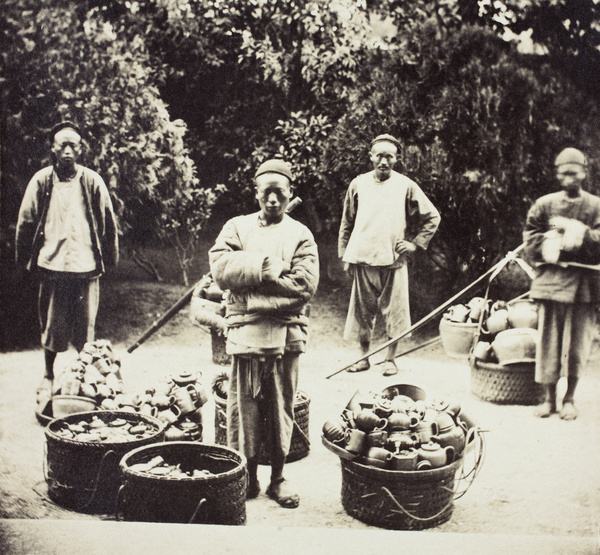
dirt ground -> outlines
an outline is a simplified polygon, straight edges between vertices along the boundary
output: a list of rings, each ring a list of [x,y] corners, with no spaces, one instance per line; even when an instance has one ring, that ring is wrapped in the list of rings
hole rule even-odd
[[[41,376],[43,356],[40,349],[0,354],[0,550],[8,553],[116,553],[161,553],[168,547],[172,553],[199,551],[199,544],[216,552],[272,552],[301,553],[345,550],[374,554],[400,545],[417,547],[422,554],[436,551],[476,553],[484,551],[491,553],[597,553],[600,518],[600,350],[596,343],[593,359],[581,381],[577,397],[580,416],[575,422],[562,422],[557,415],[543,421],[532,417],[532,407],[498,405],[481,401],[471,393],[468,362],[447,357],[439,343],[397,360],[402,372],[393,378],[383,378],[379,365],[361,374],[341,373],[327,380],[325,376],[353,361],[357,353],[341,341],[346,292],[331,288],[321,291],[312,306],[310,350],[301,359],[300,389],[310,397],[310,455],[286,466],[286,475],[302,497],[298,510],[283,510],[263,494],[246,504],[247,523],[243,530],[181,525],[141,525],[114,521],[114,517],[76,513],[57,506],[47,498],[43,470],[45,433],[34,417],[33,394]],[[383,531],[348,516],[341,504],[341,473],[339,459],[320,443],[321,428],[325,420],[340,413],[355,391],[377,391],[396,383],[416,384],[434,396],[450,395],[460,399],[464,410],[485,429],[486,455],[479,473],[466,494],[456,501],[450,521],[422,532]],[[186,309],[168,326],[130,355],[123,340],[114,344],[121,357],[126,390],[136,391],[168,373],[184,370],[202,371],[204,385],[209,387],[213,376],[224,369],[212,362],[210,335],[188,323]],[[214,441],[214,404],[211,399],[204,407],[204,442]],[[268,483],[269,467],[260,466],[258,475],[264,490]],[[74,351],[59,355],[58,367],[76,357]]]

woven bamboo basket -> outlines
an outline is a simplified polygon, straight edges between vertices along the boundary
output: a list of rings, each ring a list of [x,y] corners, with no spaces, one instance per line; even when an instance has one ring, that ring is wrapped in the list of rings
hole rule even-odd
[[[388,529],[405,530],[418,530],[432,527],[442,524],[451,518],[455,493],[455,475],[462,465],[462,458],[450,464],[436,469],[409,471],[397,471],[378,468],[340,457],[342,472],[342,504],[349,515],[366,523]]]
[[[45,429],[46,447],[44,472],[50,498],[61,506],[81,512],[98,513],[114,513],[117,494],[121,481],[119,462],[125,453],[133,449],[153,443],[162,442],[164,438],[164,424],[158,419],[136,413],[121,411],[92,411],[72,414],[65,417],[52,420]],[[94,443],[63,438],[56,432],[66,424],[73,424],[83,421],[91,421],[94,416],[107,423],[118,418],[133,424],[145,423],[155,428],[154,432],[147,437],[119,443]]]
[[[122,458],[120,465],[123,476],[123,485],[119,492],[118,506],[121,517],[126,521],[242,525],[246,520],[245,506],[247,482],[246,460],[240,453],[226,447],[188,442],[165,442],[135,449]],[[146,462],[159,455],[169,464],[180,464],[182,469],[189,467],[209,470],[213,474],[201,477],[177,478],[150,475],[131,469],[133,465]]]
[[[496,363],[484,362],[471,357],[470,361],[471,373],[471,389],[472,393],[483,400],[501,404],[535,405],[541,402],[543,398],[543,386],[535,382],[535,362],[530,360],[501,365]]]
[[[310,447],[309,432],[309,411],[310,399],[304,392],[298,391],[296,397],[294,408],[294,427],[291,440],[290,450],[286,459],[286,463],[297,461],[305,457],[309,454]],[[227,414],[226,410],[227,400],[215,395],[215,443],[222,445],[227,445]],[[259,464],[266,465],[270,465],[270,457],[263,445],[259,454]]]
[[[227,366],[231,364],[231,355],[226,354],[226,338],[222,331],[211,327],[211,339],[212,359],[215,364]]]

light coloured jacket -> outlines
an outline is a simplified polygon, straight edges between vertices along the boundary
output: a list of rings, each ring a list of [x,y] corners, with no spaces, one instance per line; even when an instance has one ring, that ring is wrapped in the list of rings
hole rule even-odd
[[[105,272],[106,268],[117,265],[119,253],[117,224],[108,190],[102,178],[92,170],[81,166],[81,184],[86,211],[86,217],[90,225],[97,276]],[[17,264],[30,270],[36,267],[39,252],[44,242],[44,229],[53,186],[53,166],[48,166],[38,171],[30,181],[25,192],[20,209],[16,230],[15,256]]]
[[[600,303],[600,272],[575,266],[565,266],[561,263],[574,262],[588,264],[600,264],[600,198],[581,190],[581,197],[573,202],[562,191],[544,196],[537,200],[529,210],[523,236],[525,244],[525,253],[528,260],[537,267],[537,276],[533,279],[530,291],[531,298],[567,303]],[[580,221],[588,226],[581,247],[574,253],[561,253],[558,264],[545,263],[542,256],[542,245],[545,233],[550,230],[549,219],[555,216],[562,216]]]
[[[409,178],[393,170],[390,178],[382,183],[375,182],[373,170],[355,178],[351,183],[345,196],[338,238],[338,255],[345,262],[370,266],[399,267],[405,260],[396,253],[395,248],[398,241],[407,239],[423,250],[427,248],[440,223],[440,214],[419,186]]]
[[[247,327],[246,333],[236,335],[236,340],[246,343],[246,347],[253,349],[282,349],[292,341],[304,341],[301,336],[305,333],[308,320],[304,309],[316,291],[319,278],[319,264],[317,247],[311,232],[307,227],[286,215],[280,223],[266,228],[260,228],[258,213],[233,218],[225,224],[209,254],[212,277],[220,288],[228,291],[226,318],[229,328]],[[300,334],[290,333],[292,327],[299,327]]]

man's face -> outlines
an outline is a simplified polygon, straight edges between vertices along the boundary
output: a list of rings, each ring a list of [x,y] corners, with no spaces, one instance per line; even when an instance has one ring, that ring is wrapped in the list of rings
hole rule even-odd
[[[52,149],[51,149],[59,168],[65,170],[74,169],[77,160],[81,152],[81,138],[78,133],[71,129],[66,128],[57,132],[54,138]]]
[[[290,182],[287,177],[277,173],[266,173],[256,177],[256,198],[259,203],[263,217],[267,222],[271,223],[276,222],[281,220],[292,196],[292,190]]]
[[[391,172],[397,161],[397,148],[393,143],[383,141],[374,144],[371,149],[370,156],[376,176],[380,180],[385,180],[389,178],[391,174]]]
[[[563,190],[571,197],[575,197],[579,195],[582,185],[585,180],[587,175],[585,167],[579,164],[563,164],[557,167],[556,172],[557,178]]]

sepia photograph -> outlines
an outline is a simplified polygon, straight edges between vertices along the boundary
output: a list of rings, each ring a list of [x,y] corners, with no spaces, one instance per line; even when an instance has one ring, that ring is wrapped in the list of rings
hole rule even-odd
[[[9,555],[151,555],[199,553],[283,554],[415,552],[425,554],[600,554],[600,0],[3,0],[0,23],[0,552]]]

